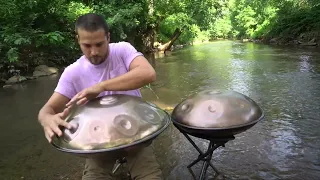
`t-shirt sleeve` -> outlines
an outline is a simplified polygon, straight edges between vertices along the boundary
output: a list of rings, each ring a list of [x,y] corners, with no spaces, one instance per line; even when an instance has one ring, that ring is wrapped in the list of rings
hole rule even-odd
[[[129,68],[131,63],[135,57],[139,56],[143,56],[143,54],[142,53],[137,51],[130,43],[126,42],[121,42],[121,57],[123,60],[127,70],[129,71]]]
[[[69,98],[70,99],[76,95],[76,91],[72,80],[72,76],[71,72],[66,69],[65,69],[60,78],[56,87],[54,91],[63,95]]]

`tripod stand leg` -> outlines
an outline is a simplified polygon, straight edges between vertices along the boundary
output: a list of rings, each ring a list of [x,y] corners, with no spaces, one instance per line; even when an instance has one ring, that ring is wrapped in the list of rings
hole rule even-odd
[[[188,167],[188,169],[194,180],[196,180],[196,177],[194,173],[191,168],[192,167]]]
[[[199,178],[199,180],[204,180],[205,178],[206,172],[209,165],[207,161],[204,161],[201,171]]]
[[[204,154],[200,149],[199,151],[199,155],[197,159],[192,162],[192,163],[188,165],[188,168],[192,167],[194,165],[200,161],[206,159],[207,159],[208,155],[210,158],[211,159],[213,151],[215,149],[215,148],[213,143],[211,141],[206,152]],[[214,148],[213,150],[212,148],[213,148]]]
[[[220,174],[220,172],[215,168],[211,162],[209,162],[210,168],[211,166],[213,170],[218,174]]]
[[[194,142],[187,134],[183,133],[183,134],[193,146],[200,154],[204,154],[203,153],[199,148]]]

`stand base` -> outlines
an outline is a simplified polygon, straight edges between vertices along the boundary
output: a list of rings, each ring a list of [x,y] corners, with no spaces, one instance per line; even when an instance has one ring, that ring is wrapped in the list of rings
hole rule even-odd
[[[228,141],[233,140],[236,138],[233,136],[228,137],[224,138],[218,138],[206,139],[209,140],[209,145],[206,151],[207,152],[202,152],[200,149],[189,136],[189,135],[184,132],[182,132],[182,133],[195,148],[199,153],[199,155],[197,159],[195,160],[190,164],[187,167],[189,171],[192,175],[195,180],[197,178],[191,168],[200,161],[204,161],[202,166],[200,175],[199,176],[199,180],[204,180],[205,178],[206,173],[209,166],[215,171],[217,175],[221,173],[215,168],[211,162],[213,151],[220,147],[220,146],[225,147],[225,145]]]

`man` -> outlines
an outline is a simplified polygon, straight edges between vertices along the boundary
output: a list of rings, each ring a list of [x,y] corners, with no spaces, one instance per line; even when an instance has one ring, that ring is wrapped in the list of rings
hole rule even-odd
[[[156,74],[153,68],[140,52],[137,51],[131,44],[124,42],[114,43],[110,43],[110,33],[106,22],[101,16],[91,13],[80,16],[76,22],[76,29],[78,42],[84,55],[75,62],[67,67],[62,74],[53,94],[40,111],[38,117],[40,123],[44,129],[45,136],[51,144],[54,135],[62,136],[62,133],[58,126],[61,126],[69,129],[73,128],[68,123],[62,120],[68,113],[68,108],[74,103],[81,105],[92,99],[103,95],[118,94],[125,94],[137,96],[141,96],[139,89],[140,88],[156,79]],[[150,145],[138,152],[134,151],[127,156],[128,167],[133,179],[146,180],[161,179],[161,171],[152,150]],[[115,162],[116,158],[111,156],[107,159],[86,159],[86,164],[82,179],[87,180],[99,179],[104,180],[112,178],[111,171]]]

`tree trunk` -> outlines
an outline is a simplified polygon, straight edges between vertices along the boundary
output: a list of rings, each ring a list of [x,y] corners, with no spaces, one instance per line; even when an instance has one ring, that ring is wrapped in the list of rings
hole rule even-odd
[[[182,30],[178,28],[177,27],[172,37],[168,42],[164,44],[159,46],[158,49],[160,51],[164,51],[164,52],[171,49],[171,47],[173,44],[178,38],[181,34],[182,32]]]
[[[151,28],[148,28],[147,32],[143,33],[142,36],[143,47],[144,47],[143,51],[147,53],[152,52],[154,52],[155,49],[154,48],[155,31],[155,30]]]
[[[146,30],[146,32],[142,34],[143,44],[145,48],[144,49],[145,52],[148,53],[153,52],[154,50],[154,45],[155,35],[156,33],[154,28],[149,24],[148,26],[149,26]],[[150,17],[154,16],[154,0],[148,0],[148,14]]]
[[[135,29],[133,30],[132,31],[128,33],[127,40],[127,41],[133,45],[135,45],[136,31]]]

